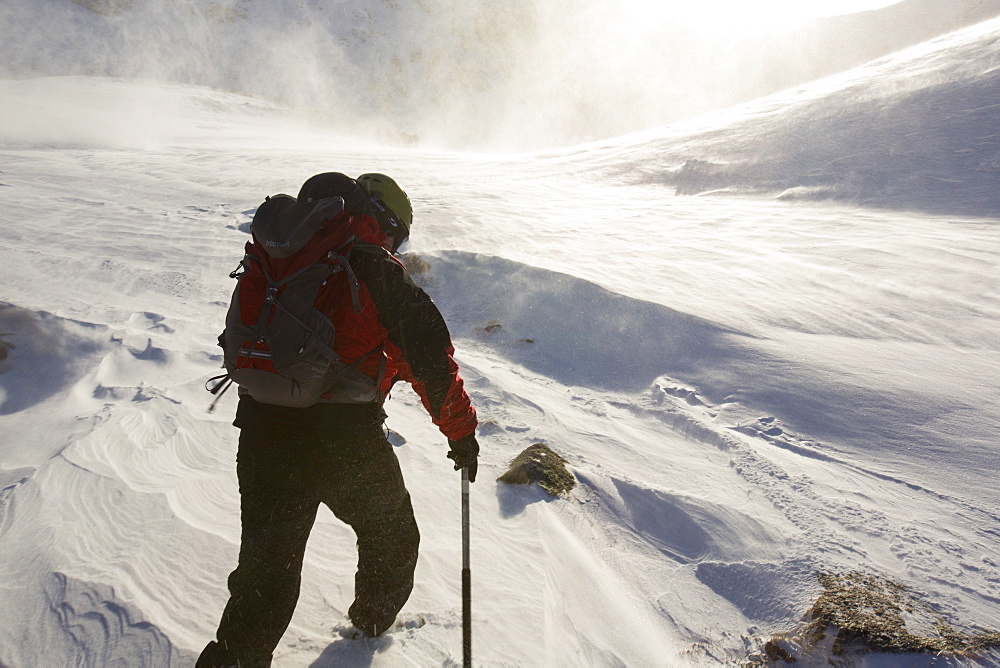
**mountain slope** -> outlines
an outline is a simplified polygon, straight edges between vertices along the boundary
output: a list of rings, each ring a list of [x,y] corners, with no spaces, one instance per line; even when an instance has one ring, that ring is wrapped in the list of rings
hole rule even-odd
[[[600,160],[610,173],[637,173],[642,180],[675,186],[679,195],[715,191],[772,194],[791,201],[833,199],[870,206],[965,215],[996,216],[1000,211],[1000,107],[995,100],[1000,80],[1000,18],[956,32],[845,73],[722,112],[626,139],[627,148],[596,149],[585,157]]]

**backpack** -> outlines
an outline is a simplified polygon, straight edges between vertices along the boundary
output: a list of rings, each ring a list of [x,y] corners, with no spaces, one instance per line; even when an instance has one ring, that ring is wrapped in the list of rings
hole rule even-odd
[[[308,407],[322,400],[339,403],[367,403],[381,400],[379,388],[386,363],[384,358],[379,377],[374,379],[358,370],[359,363],[382,350],[382,345],[346,366],[333,349],[336,333],[332,321],[315,306],[322,291],[336,281],[348,281],[354,312],[360,312],[359,285],[348,261],[355,240],[342,197],[330,197],[304,203],[284,194],[268,197],[255,214],[251,225],[252,241],[246,243],[246,255],[231,276],[238,280],[226,318],[226,327],[220,339],[228,378],[210,391],[221,394],[219,387],[233,381],[256,401],[279,406]]]

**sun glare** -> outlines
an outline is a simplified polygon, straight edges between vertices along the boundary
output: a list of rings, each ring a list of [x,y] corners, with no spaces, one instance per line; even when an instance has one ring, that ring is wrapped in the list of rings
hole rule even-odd
[[[793,26],[818,18],[881,8],[896,3],[901,0],[701,0],[694,2],[687,0],[626,0],[627,9],[634,15],[643,16],[654,22],[668,21],[692,24],[711,30],[743,29],[748,31]]]

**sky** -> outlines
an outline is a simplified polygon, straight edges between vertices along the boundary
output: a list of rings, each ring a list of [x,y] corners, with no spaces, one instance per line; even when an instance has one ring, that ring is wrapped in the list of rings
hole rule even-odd
[[[737,25],[745,27],[774,27],[785,23],[792,24],[811,19],[878,9],[900,2],[899,0],[705,0],[696,3],[684,2],[665,2],[661,0],[627,0],[630,11],[647,14],[654,18],[661,17],[680,18],[686,16],[696,19],[707,19],[715,26]]]
[[[899,0],[800,0],[773,0],[772,2],[760,3],[790,8],[798,6],[803,6],[818,16],[829,16],[877,9],[898,3]]]

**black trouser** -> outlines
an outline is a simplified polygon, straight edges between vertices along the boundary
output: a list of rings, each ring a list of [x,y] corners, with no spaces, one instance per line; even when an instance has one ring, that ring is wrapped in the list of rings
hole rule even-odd
[[[237,466],[241,497],[242,535],[238,566],[229,577],[230,598],[219,625],[217,645],[203,653],[204,664],[267,665],[292,616],[299,593],[302,563],[307,540],[320,503],[325,503],[337,517],[351,526],[357,535],[358,565],[355,581],[355,600],[348,611],[353,623],[371,636],[380,633],[390,626],[412,590],[419,535],[397,458],[381,429],[381,420],[346,424],[341,420],[298,424],[241,419],[238,414],[237,425],[242,427]]]

